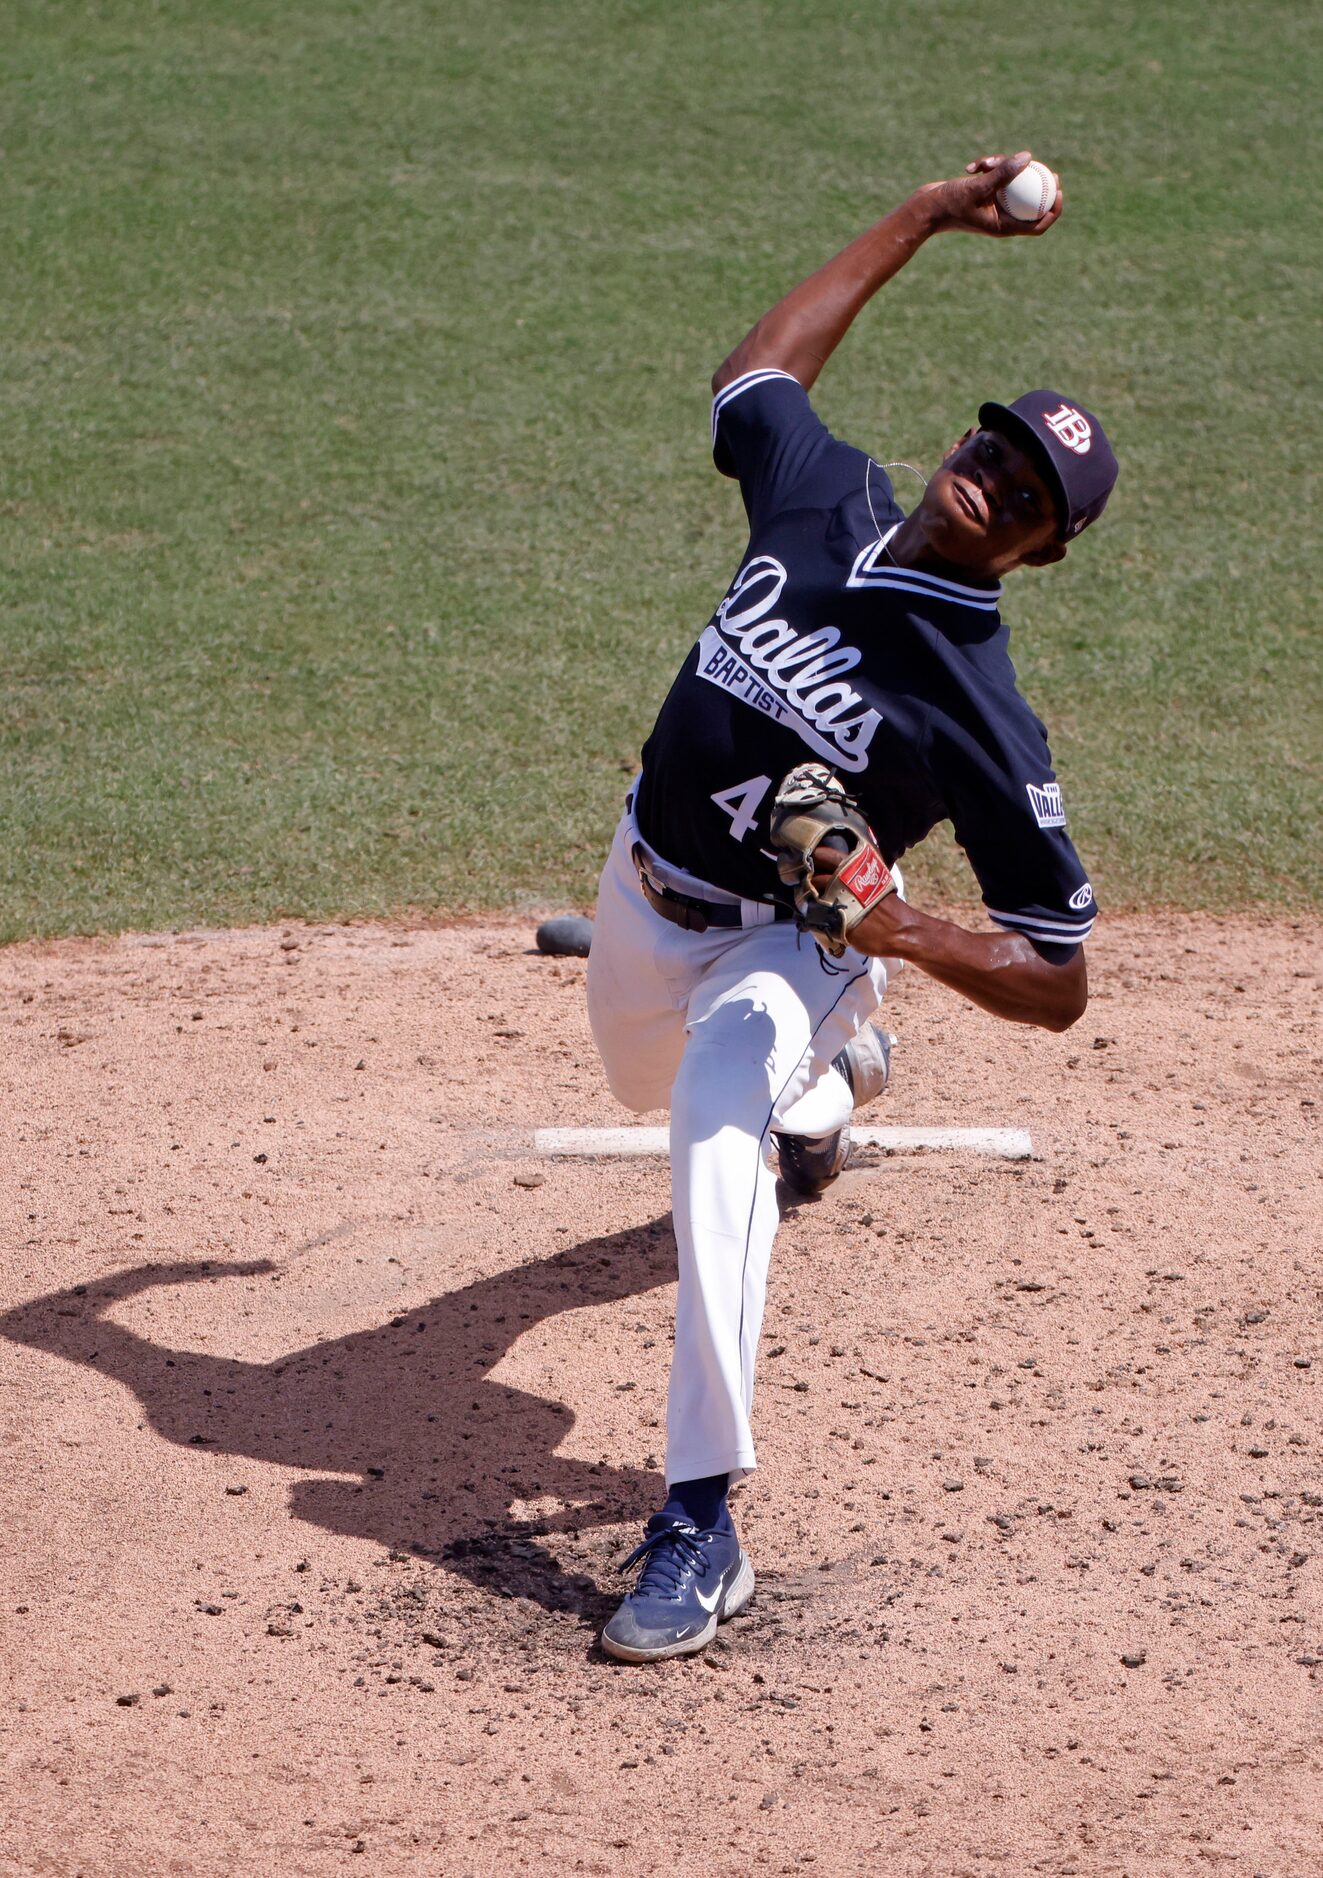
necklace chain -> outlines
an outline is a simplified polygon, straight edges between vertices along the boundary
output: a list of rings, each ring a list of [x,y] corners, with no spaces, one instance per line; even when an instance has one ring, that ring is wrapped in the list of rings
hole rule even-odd
[[[879,546],[883,545],[883,535],[877,519],[871,494],[871,471],[876,466],[870,455],[866,464],[865,480],[865,491],[870,515]],[[888,463],[882,466],[883,470],[902,468],[915,475],[926,489],[928,485],[927,479],[912,465],[905,462],[897,461]],[[890,559],[890,549],[884,548]]]

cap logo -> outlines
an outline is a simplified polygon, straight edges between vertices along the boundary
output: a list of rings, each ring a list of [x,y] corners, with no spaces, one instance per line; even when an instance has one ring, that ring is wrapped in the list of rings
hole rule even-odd
[[[1078,410],[1063,402],[1055,413],[1043,413],[1043,420],[1062,444],[1077,454],[1087,454],[1091,446],[1092,428],[1087,418]]]

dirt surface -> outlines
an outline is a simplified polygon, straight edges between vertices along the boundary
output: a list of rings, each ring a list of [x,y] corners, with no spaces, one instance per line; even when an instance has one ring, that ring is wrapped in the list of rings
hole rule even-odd
[[[526,1871],[883,1874],[1258,1874],[1290,1878],[1323,1870],[1318,1062],[1319,926],[1108,919],[1090,952],[1095,996],[1084,1022],[1064,1038],[994,1024],[911,971],[887,1008],[901,1039],[893,1088],[868,1120],[1029,1127],[1039,1159],[1019,1166],[950,1153],[879,1160],[785,1218],[774,1261],[755,1418],[763,1466],[734,1504],[760,1579],[755,1605],[706,1656],[639,1671],[602,1659],[593,1637],[622,1589],[614,1567],[657,1500],[674,1258],[664,1164],[539,1162],[532,1126],[628,1122],[601,1087],[584,1020],[581,962],[537,957],[527,929],[300,928],[16,947],[0,954],[3,1187],[3,1786],[0,1868],[5,1874],[482,1874]]]

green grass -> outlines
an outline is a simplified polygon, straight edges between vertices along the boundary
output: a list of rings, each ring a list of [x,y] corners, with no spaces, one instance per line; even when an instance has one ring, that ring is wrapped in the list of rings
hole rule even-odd
[[[7,10],[0,114],[0,936],[586,898],[626,777],[672,673],[728,580],[743,544],[738,496],[709,466],[706,379],[765,305],[910,189],[982,150],[1031,145],[1064,174],[1068,214],[1044,243],[936,242],[864,317],[820,382],[823,415],[853,441],[924,464],[963,428],[980,396],[1057,383],[1104,413],[1124,466],[1106,522],[1048,574],[1019,576],[1008,605],[1025,692],[1049,723],[1076,835],[1107,903],[1310,905],[1320,898],[1317,653],[1306,605],[1320,233],[1305,137],[1315,88],[1304,4],[1046,5],[994,26],[985,11],[939,4],[482,4],[25,0]],[[967,878],[950,848],[932,844],[915,870],[925,893],[957,892]]]

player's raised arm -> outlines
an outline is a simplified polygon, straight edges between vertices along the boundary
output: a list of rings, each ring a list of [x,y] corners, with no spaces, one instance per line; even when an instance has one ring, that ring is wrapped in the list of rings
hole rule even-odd
[[[1029,151],[1010,156],[985,156],[970,163],[961,177],[926,184],[790,292],[756,323],[713,375],[714,394],[747,371],[769,367],[787,372],[808,389],[865,304],[904,266],[931,235],[955,230],[999,237],[1042,235],[1058,219],[1063,205],[1060,190],[1048,211],[1034,223],[1017,220],[997,205],[996,193],[1032,161]]]

